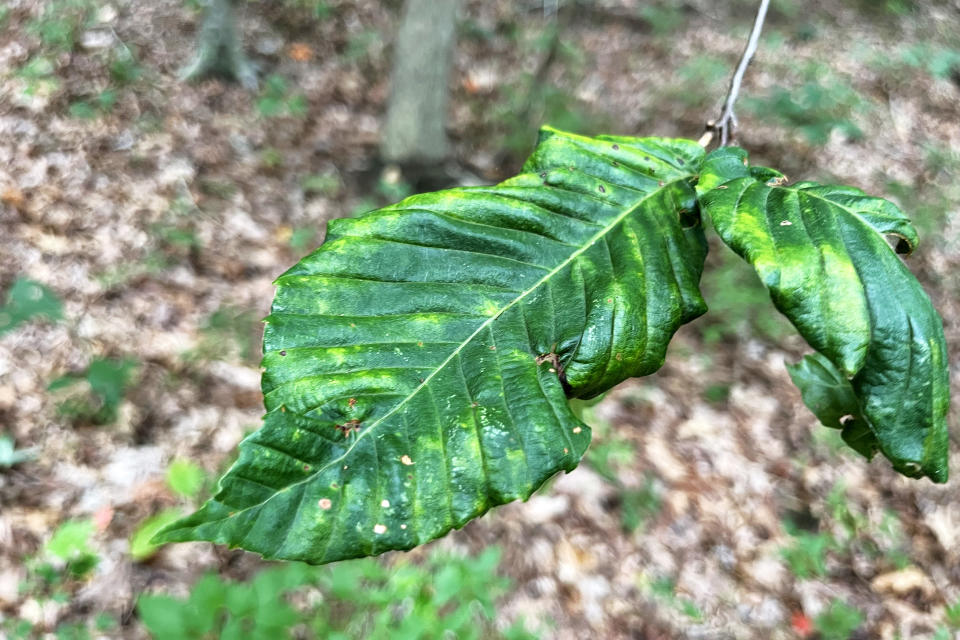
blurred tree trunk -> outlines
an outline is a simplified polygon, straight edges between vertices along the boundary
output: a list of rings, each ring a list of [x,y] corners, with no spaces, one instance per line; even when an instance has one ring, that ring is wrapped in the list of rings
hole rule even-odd
[[[236,9],[242,0],[207,0],[204,11],[203,21],[198,35],[197,52],[193,60],[181,73],[181,77],[186,80],[196,80],[212,76],[239,82],[246,88],[254,89],[258,86],[254,65],[244,56],[242,40],[237,23]]]
[[[449,76],[456,39],[456,19],[461,0],[406,0],[401,23],[395,45],[390,95],[381,145],[381,155],[384,160],[406,167],[428,168],[437,166],[447,158],[448,146],[445,129],[449,90]]]

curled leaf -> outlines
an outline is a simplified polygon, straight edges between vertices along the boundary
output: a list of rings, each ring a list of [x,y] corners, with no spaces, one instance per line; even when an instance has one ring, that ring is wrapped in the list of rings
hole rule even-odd
[[[888,243],[887,236],[895,238],[898,252],[910,252],[918,239],[907,217],[894,204],[851,187],[804,182],[787,186],[774,170],[747,167],[742,149],[724,148],[711,153],[705,161],[698,186],[701,204],[725,243],[752,265],[770,291],[774,304],[797,328],[810,345],[825,357],[794,370],[810,407],[829,426],[837,412],[861,415],[880,449],[899,472],[912,477],[925,475],[937,482],[946,482],[948,445],[946,415],[949,403],[948,374],[942,323],[925,292]],[[848,379],[859,410],[854,413],[848,393],[826,392],[822,381],[839,373]],[[858,431],[856,448],[864,453],[874,446],[873,440]],[[817,363],[823,370],[828,361],[835,370],[810,377]]]

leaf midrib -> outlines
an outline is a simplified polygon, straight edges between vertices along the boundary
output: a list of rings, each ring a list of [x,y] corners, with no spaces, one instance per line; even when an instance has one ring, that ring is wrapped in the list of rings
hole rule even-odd
[[[372,424],[357,434],[352,444],[338,457],[321,466],[302,479],[278,490],[262,501],[235,511],[224,518],[219,518],[213,521],[226,520],[266,504],[277,495],[309,482],[316,476],[346,459],[364,437],[376,430],[378,426],[392,416],[412,398],[429,385],[432,379],[452,361],[478,335],[512,307],[519,303],[558,273],[569,265],[627,218],[641,208],[649,199],[676,184],[689,180],[691,173],[666,183],[646,195],[633,206],[617,216],[611,222],[596,233],[568,257],[529,288],[488,318],[469,336],[414,389],[391,409]]]

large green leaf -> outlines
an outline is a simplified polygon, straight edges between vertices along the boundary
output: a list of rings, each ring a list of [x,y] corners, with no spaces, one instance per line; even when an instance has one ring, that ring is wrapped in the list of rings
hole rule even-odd
[[[925,475],[938,482],[946,482],[948,439],[946,416],[949,403],[946,350],[941,320],[921,287],[885,239],[896,238],[897,252],[912,252],[917,235],[906,216],[891,203],[854,188],[803,182],[786,187],[784,176],[770,169],[747,167],[745,151],[727,147],[711,153],[704,162],[698,187],[701,205],[727,245],[753,265],[768,288],[776,307],[791,320],[805,339],[827,358],[793,371],[805,399],[827,426],[839,427],[832,418],[846,415],[843,428],[858,444],[854,448],[867,454],[876,445],[901,473],[912,477]],[[829,388],[838,375],[848,379],[859,411],[851,410],[848,394]],[[871,440],[856,423],[859,415],[875,438]]]
[[[460,526],[498,504],[526,498],[550,476],[575,467],[589,442],[589,430],[570,410],[567,399],[593,397],[626,378],[652,373],[662,365],[668,341],[679,326],[706,311],[698,286],[706,250],[692,184],[704,151],[691,141],[609,137],[587,138],[546,129],[523,174],[494,187],[464,188],[417,196],[362,217],[331,222],[325,244],[277,280],[277,294],[266,326],[263,386],[267,413],[263,427],[241,444],[239,459],[221,481],[218,494],[197,512],[160,533],[161,541],[208,540],[246,548],[268,556],[317,563],[414,547]]]

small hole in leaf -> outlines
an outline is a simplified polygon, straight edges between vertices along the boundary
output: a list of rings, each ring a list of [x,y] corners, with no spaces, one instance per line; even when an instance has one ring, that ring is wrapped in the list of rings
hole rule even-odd
[[[698,209],[693,209],[693,210],[684,208],[679,210],[679,221],[682,228],[687,229],[698,226],[701,222],[700,214]]]
[[[889,233],[885,236],[888,243],[898,254],[908,255],[913,252],[914,247],[906,237],[896,233]]]
[[[908,462],[903,465],[904,472],[910,475],[917,475],[921,472],[921,467],[918,463],[912,462]]]

